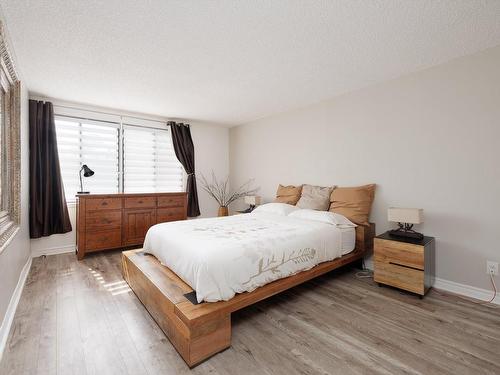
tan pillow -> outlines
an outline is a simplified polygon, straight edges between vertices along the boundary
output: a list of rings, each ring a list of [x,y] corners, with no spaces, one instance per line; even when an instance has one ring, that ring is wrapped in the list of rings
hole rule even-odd
[[[288,204],[295,205],[299,199],[301,195],[302,186],[294,186],[290,185],[288,186],[284,186],[280,184],[277,190],[275,202]]]
[[[376,184],[367,185],[356,187],[339,187],[334,189],[330,199],[331,203],[329,211],[343,215],[356,224],[365,225],[369,225],[369,217],[374,196],[375,188]]]
[[[301,196],[299,200],[296,205],[297,207],[305,209],[310,209],[324,211],[328,211],[330,204],[330,196],[332,192],[333,188],[331,187],[325,187],[309,185],[303,185],[302,190]]]

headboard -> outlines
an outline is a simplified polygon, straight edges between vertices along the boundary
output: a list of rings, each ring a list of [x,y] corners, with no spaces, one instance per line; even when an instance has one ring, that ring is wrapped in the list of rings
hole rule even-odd
[[[356,242],[355,249],[363,252],[368,251],[372,251],[373,247],[375,232],[375,223],[371,223],[367,226],[363,225],[358,225],[355,230],[356,230]]]

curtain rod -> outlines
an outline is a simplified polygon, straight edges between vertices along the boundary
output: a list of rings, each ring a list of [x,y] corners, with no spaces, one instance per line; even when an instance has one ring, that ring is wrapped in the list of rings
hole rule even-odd
[[[121,124],[126,127],[142,128],[146,129],[159,130],[166,130],[170,131],[170,125],[166,123],[156,121],[154,122],[162,123],[160,124],[165,125],[165,129],[164,129],[157,127],[142,125],[134,124],[130,124],[122,121],[120,122],[109,121],[103,120],[98,120],[90,118],[81,117],[77,116],[65,115],[57,114],[56,112],[55,117],[62,117],[70,119],[85,120],[96,122],[99,122],[117,125],[119,129]]]
[[[101,111],[88,109],[81,108],[72,106],[56,104],[53,104],[54,107],[58,107],[63,108],[75,110],[82,111],[97,113],[102,114],[115,116],[119,116],[120,118],[127,117],[139,120],[142,120],[156,122],[164,124],[166,124],[171,120],[154,120],[142,117],[135,116],[131,115],[127,115]],[[95,122],[95,119],[81,118],[83,119],[94,120]],[[109,121],[107,122],[111,122],[113,121]]]

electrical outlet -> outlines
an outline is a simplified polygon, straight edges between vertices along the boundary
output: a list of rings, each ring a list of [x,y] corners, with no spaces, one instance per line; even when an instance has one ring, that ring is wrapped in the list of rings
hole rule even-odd
[[[499,266],[498,262],[488,261],[487,262],[487,274],[499,275],[498,274],[499,270]]]

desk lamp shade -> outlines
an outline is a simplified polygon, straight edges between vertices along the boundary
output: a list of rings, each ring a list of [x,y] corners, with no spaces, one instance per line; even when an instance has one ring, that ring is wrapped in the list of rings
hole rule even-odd
[[[83,165],[82,168],[84,173],[84,177],[90,177],[94,175],[94,171],[90,169],[87,165]]]

